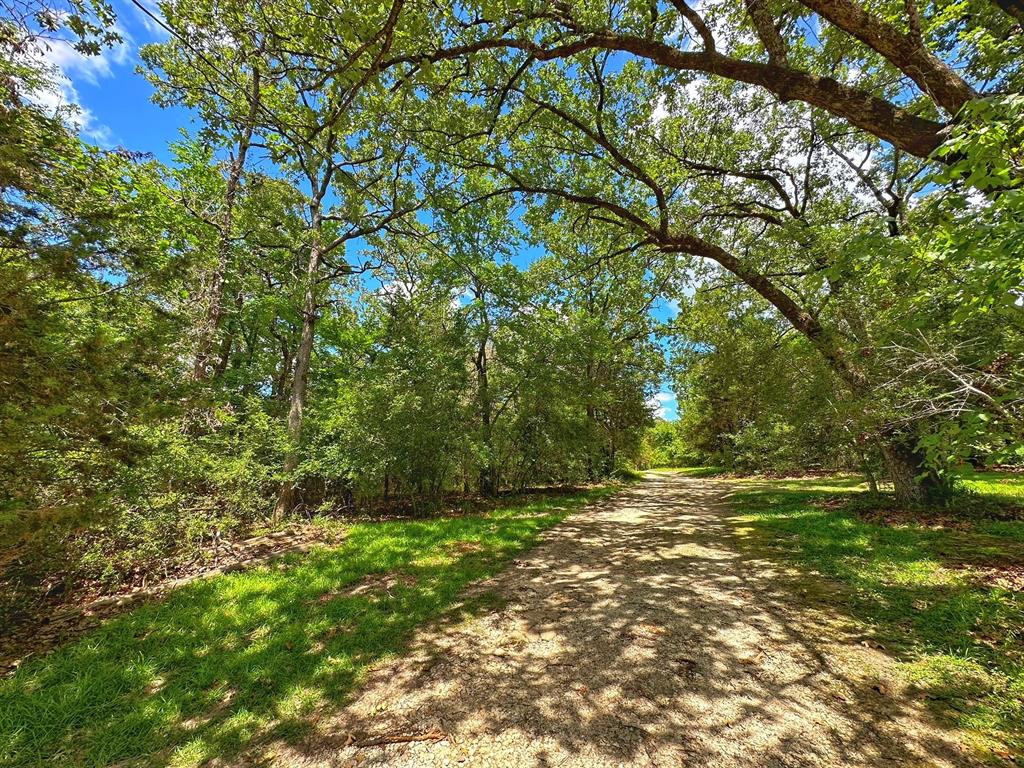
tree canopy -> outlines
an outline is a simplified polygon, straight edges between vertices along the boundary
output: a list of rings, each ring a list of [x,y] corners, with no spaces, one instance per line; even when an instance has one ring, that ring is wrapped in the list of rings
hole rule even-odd
[[[162,1],[152,15],[170,34],[140,52],[156,103],[186,107],[193,120],[166,162],[85,141],[67,109],[50,110],[36,95],[55,77],[38,53],[57,38],[92,56],[118,40],[112,9],[101,0],[8,7],[0,24],[0,490],[0,537],[28,542],[117,580],[143,557],[193,538],[299,514],[386,502],[426,509],[447,495],[596,481],[656,460],[712,462],[747,469],[823,466],[862,470],[910,505],[941,502],[964,463],[1019,464],[1024,460],[1023,19],[1015,4],[987,0],[651,2],[280,3]],[[680,421],[657,426],[655,395],[670,385],[679,401]]]

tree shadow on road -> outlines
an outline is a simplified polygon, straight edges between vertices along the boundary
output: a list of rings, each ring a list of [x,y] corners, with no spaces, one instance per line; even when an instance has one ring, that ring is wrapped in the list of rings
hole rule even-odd
[[[32,660],[9,679],[0,680],[0,765],[13,766],[162,764],[200,765],[216,759],[233,764],[254,741],[298,739],[311,730],[315,712],[345,702],[371,665],[406,648],[418,627],[447,615],[466,617],[494,608],[485,595],[465,596],[466,586],[495,573],[540,532],[562,519],[572,505],[608,492],[604,489],[576,495],[545,498],[483,515],[352,525],[341,547],[321,548],[249,571],[196,582],[174,591],[166,600],[146,604],[45,657]]]
[[[882,765],[910,761],[932,765],[972,765],[971,757],[884,671],[892,665],[881,650],[863,645],[863,634],[829,604],[828,586],[749,550],[721,498],[730,488],[720,483],[657,476],[586,513],[571,517],[548,535],[548,540],[487,585],[509,602],[506,607],[467,625],[422,635],[411,656],[377,670],[351,708],[339,718],[328,718],[293,761],[313,765],[354,756],[351,733],[412,734],[438,729],[454,735],[451,743],[402,745],[362,752],[367,765],[430,765],[461,759],[499,765]]]

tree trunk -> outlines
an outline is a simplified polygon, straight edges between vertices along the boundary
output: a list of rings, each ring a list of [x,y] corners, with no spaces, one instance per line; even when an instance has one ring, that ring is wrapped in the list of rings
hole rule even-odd
[[[241,321],[241,312],[244,306],[244,294],[240,289],[235,298],[235,313],[233,318],[229,321],[227,330],[223,337],[214,370],[214,377],[219,378],[223,376],[229,365]]]
[[[1021,27],[1024,27],[1024,5],[1018,0],[995,0],[995,3],[1007,14],[1016,20]]]
[[[536,61],[548,61],[573,56],[588,50],[629,53],[655,64],[681,72],[700,72],[765,88],[783,102],[800,101],[824,110],[916,157],[926,158],[943,143],[945,124],[919,116],[915,111],[876,96],[871,92],[850,86],[831,77],[822,76],[784,65],[778,60],[768,63],[733,58],[711,50],[683,50],[670,42],[608,31],[594,31],[569,44],[545,47],[534,43],[504,38],[486,40],[433,53],[426,58],[431,61],[453,59],[476,51],[514,47],[528,51]]]
[[[948,493],[948,484],[944,483],[937,473],[927,468],[924,454],[910,443],[907,438],[883,440],[881,447],[886,468],[894,487],[897,503],[915,506],[919,506],[936,503],[944,499]]]
[[[870,13],[854,0],[801,0],[801,3],[880,54],[917,84],[923,93],[948,112],[951,117],[955,116],[966,103],[977,97],[977,93],[953,68],[928,50],[920,36],[920,29],[913,28],[919,23],[915,14],[910,17],[911,34],[906,33]]]
[[[585,409],[588,426],[594,431],[590,434],[597,434],[597,418],[595,406],[593,402],[594,384],[594,362],[588,351],[588,358],[585,368],[586,396],[586,405]],[[595,482],[597,478],[597,472],[594,462],[594,446],[592,442],[588,442],[586,449],[586,471],[587,481],[591,483]],[[592,304],[588,300],[588,310],[592,312]]]
[[[485,465],[480,468],[478,482],[479,492],[484,496],[490,497],[498,494],[497,471],[494,460],[493,441],[493,423],[492,404],[489,388],[487,349],[490,333],[490,324],[482,285],[474,281],[474,296],[479,302],[481,309],[481,318],[482,332],[474,362],[477,378],[477,389],[481,426],[481,433],[486,453]]]
[[[862,469],[869,487],[870,494],[879,494],[879,489],[875,472],[872,463],[870,455],[865,451],[860,451]]]
[[[311,249],[307,268],[303,307],[303,321],[300,342],[295,355],[289,413],[287,421],[287,432],[288,446],[284,464],[285,479],[282,483],[274,513],[274,520],[278,521],[292,512],[295,502],[295,482],[289,477],[299,465],[304,408],[306,403],[308,380],[312,352],[314,344],[318,305],[316,287],[318,273],[322,256],[319,240],[315,239]],[[319,218],[314,218],[313,231],[317,234],[319,227]]]
[[[715,245],[696,237],[684,234],[676,237],[675,242],[668,250],[678,250],[715,261],[735,275],[769,302],[815,347],[838,377],[848,386],[855,397],[868,398],[872,393],[871,382],[852,356],[837,342],[837,334],[823,326],[818,317],[809,312],[767,277],[751,269],[734,255]],[[948,496],[949,486],[937,473],[927,467],[924,456],[908,438],[883,435],[880,440],[886,467],[894,486],[897,499],[901,504],[918,505],[936,503]]]
[[[288,383],[291,378],[291,371],[294,358],[288,329],[280,333],[275,326],[276,319],[271,323],[270,334],[278,341],[280,354],[280,363],[273,381],[271,396],[273,400],[282,401],[288,396]]]
[[[249,110],[242,134],[239,138],[235,155],[231,162],[226,183],[223,212],[218,226],[217,265],[210,279],[207,313],[200,331],[193,363],[192,378],[197,381],[203,380],[210,374],[209,365],[217,335],[224,315],[223,296],[227,273],[230,263],[234,210],[249,148],[251,144],[259,101],[259,73],[256,69],[253,74],[252,91]]]

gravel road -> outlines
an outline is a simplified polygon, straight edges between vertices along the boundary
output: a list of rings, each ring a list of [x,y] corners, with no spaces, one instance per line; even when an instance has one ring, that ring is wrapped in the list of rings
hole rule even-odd
[[[953,733],[936,725],[891,672],[893,663],[820,598],[827,585],[750,554],[741,544],[742,531],[722,497],[730,490],[726,483],[675,476],[651,476],[613,498],[580,511],[546,533],[539,545],[479,589],[498,593],[502,607],[464,622],[421,632],[408,655],[381,664],[344,710],[321,717],[314,734],[298,748],[276,745],[260,762],[287,766],[386,766],[428,768],[434,766],[559,767],[640,766],[944,766],[973,764]]]

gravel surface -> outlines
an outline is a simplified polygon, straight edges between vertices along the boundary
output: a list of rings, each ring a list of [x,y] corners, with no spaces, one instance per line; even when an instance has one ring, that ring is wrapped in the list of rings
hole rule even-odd
[[[545,535],[540,545],[478,589],[499,593],[505,604],[488,614],[420,633],[408,655],[381,664],[344,710],[321,716],[311,737],[299,747],[276,745],[254,760],[261,764],[316,767],[547,766],[941,766],[974,764],[953,733],[936,725],[891,673],[892,661],[829,606],[822,591],[831,587],[744,552],[738,537],[743,535],[722,497],[730,487],[720,482],[659,475],[573,515]]]

